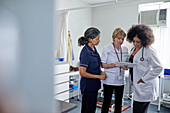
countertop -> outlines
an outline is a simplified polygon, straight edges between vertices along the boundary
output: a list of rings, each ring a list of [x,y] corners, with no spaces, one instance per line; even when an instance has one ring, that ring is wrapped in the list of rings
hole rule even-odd
[[[56,100],[56,104],[61,106],[58,108],[60,108],[60,112],[62,113],[66,113],[76,108],[78,106],[75,104],[66,102],[58,100]]]

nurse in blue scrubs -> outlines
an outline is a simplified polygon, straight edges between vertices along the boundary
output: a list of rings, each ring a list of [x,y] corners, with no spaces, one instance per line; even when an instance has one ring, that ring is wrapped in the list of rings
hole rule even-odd
[[[96,28],[93,27],[89,28],[85,31],[84,36],[83,36],[78,39],[78,41],[79,46],[84,46],[81,51],[80,56],[80,66],[79,71],[81,76],[80,87],[81,92],[82,96],[82,104],[81,113],[95,113],[96,107],[98,90],[101,88],[101,84],[100,80],[105,80],[107,76],[106,75],[104,72],[101,72],[101,61],[100,56],[95,47],[96,46],[99,44],[100,40],[100,31]]]

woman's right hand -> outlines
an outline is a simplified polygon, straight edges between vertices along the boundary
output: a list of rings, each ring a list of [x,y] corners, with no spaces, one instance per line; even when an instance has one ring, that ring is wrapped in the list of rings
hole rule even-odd
[[[107,77],[106,73],[104,72],[102,72],[100,76],[99,74],[99,79],[101,80],[105,80]]]
[[[129,69],[128,65],[123,65],[125,66],[119,66],[124,70],[128,70]]]

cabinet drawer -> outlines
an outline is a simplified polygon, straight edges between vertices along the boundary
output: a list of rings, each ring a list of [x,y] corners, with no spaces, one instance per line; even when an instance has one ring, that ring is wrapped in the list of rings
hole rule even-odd
[[[60,94],[56,95],[55,96],[54,98],[59,100],[64,101],[69,99],[69,91],[65,92],[64,92]]]
[[[69,73],[64,73],[66,74],[62,74],[56,75],[54,77],[54,84],[58,84],[64,82],[69,81]]]
[[[65,83],[59,84],[54,86],[54,94],[56,94],[69,90],[69,82],[67,82]]]
[[[54,74],[59,74],[69,72],[69,64],[68,63],[65,63],[61,64],[56,64],[54,67]]]

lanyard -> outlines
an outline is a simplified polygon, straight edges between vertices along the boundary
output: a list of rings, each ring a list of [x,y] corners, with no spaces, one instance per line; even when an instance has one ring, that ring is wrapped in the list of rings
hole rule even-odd
[[[118,61],[119,63],[120,61],[120,60],[117,52],[113,43],[114,48]],[[121,62],[122,60],[122,48],[120,48],[121,56]],[[121,75],[121,67],[119,67],[120,69],[120,77]]]

